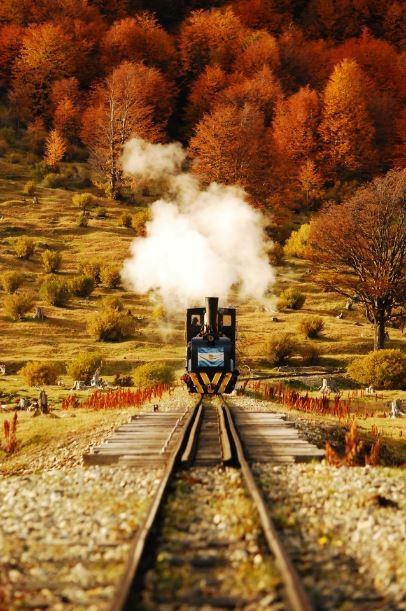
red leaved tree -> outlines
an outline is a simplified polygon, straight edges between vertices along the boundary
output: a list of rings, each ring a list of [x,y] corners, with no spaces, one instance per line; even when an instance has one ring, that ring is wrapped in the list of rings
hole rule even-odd
[[[243,187],[257,200],[261,199],[268,191],[268,158],[266,129],[264,123],[264,115],[257,106],[247,103],[241,107],[231,104],[222,104],[216,107],[211,114],[206,114],[197,126],[195,136],[191,139],[189,152],[192,159],[192,170],[207,183],[213,181],[229,185],[236,184]]]
[[[91,155],[90,160],[94,173],[98,176],[101,183],[107,186],[107,190],[112,197],[117,197],[122,175],[120,159],[125,142],[135,136],[154,142],[164,139],[166,124],[172,109],[172,93],[169,85],[158,69],[145,66],[141,63],[123,62],[99,85],[94,90],[91,96],[91,102],[83,114],[81,135],[83,142],[87,145]]]
[[[101,43],[102,55],[102,60],[105,66],[110,69],[126,60],[135,62],[144,61],[146,65],[157,67],[164,71],[172,72],[175,66],[176,50],[171,36],[162,27],[152,13],[142,12],[115,22],[106,33]]]
[[[379,178],[359,189],[351,199],[342,204],[332,204],[319,214],[311,224],[310,243],[310,256],[316,272],[315,279],[325,287],[360,302],[364,307],[366,316],[375,326],[374,349],[385,348],[385,326],[389,321],[397,319],[401,324],[405,321],[406,288],[406,170],[397,171],[393,170],[383,177]]]
[[[375,131],[368,109],[368,84],[364,74],[356,62],[352,60],[345,60],[340,64],[336,66],[324,92],[324,101],[322,121],[320,127],[320,132],[324,142],[328,168],[341,179],[370,173],[376,164],[376,153],[373,143]]]
[[[241,47],[246,31],[230,7],[219,9],[213,9],[205,11],[194,11],[183,23],[180,30],[179,43],[180,57],[184,71],[195,76],[202,72],[206,66],[216,64],[225,70],[229,70],[241,51]]]

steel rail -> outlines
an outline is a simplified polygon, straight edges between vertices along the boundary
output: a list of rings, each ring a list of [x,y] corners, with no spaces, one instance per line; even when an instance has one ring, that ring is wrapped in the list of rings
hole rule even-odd
[[[229,408],[222,396],[222,406],[229,431],[246,487],[255,505],[259,515],[262,528],[269,547],[274,555],[284,583],[288,599],[293,611],[314,611],[314,607],[311,602],[303,586],[300,578],[284,546],[281,538],[270,515],[268,508],[253,475],[245,456],[241,442]]]
[[[219,431],[221,448],[222,460],[222,464],[228,465],[232,463],[234,458],[234,454],[231,446],[230,437],[228,433],[224,411],[221,406],[217,410],[219,422]]]
[[[146,547],[161,506],[165,497],[166,492],[180,455],[190,435],[201,406],[202,398],[200,398],[193,408],[191,413],[184,426],[179,439],[168,460],[163,476],[155,493],[151,504],[147,514],[145,517],[132,542],[124,572],[119,584],[116,590],[116,594],[108,608],[111,611],[133,610],[134,607],[131,601],[131,591],[137,580],[143,554]]]

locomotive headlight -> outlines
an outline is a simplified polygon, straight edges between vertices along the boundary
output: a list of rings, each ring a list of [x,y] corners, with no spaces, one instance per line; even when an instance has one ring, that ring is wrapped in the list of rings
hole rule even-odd
[[[214,340],[214,335],[213,337],[210,333],[207,337],[207,341],[209,342],[213,342]]]

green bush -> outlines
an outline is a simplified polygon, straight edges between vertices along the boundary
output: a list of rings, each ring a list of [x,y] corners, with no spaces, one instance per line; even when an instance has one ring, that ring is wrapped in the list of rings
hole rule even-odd
[[[265,354],[268,361],[273,365],[285,365],[294,354],[298,352],[298,345],[296,340],[290,333],[280,333],[272,336],[265,348]]]
[[[24,194],[29,195],[31,196],[35,194],[37,187],[37,185],[35,181],[31,180],[27,182],[26,182],[23,190]]]
[[[87,227],[89,223],[89,219],[88,218],[85,214],[81,214],[78,218],[78,219],[77,223],[79,227]]]
[[[71,178],[68,174],[64,173],[58,173],[50,172],[45,175],[42,181],[42,186],[48,188],[62,188],[70,186],[70,178]]]
[[[82,381],[86,384],[89,384],[94,373],[101,363],[101,356],[97,353],[85,352],[81,352],[66,364],[68,376],[69,374],[73,379]]]
[[[43,283],[40,288],[40,294],[41,298],[49,304],[59,307],[64,307],[69,300],[70,296],[70,291],[67,282],[61,279],[57,278],[47,278]]]
[[[100,264],[96,261],[86,260],[79,263],[79,271],[81,275],[90,276],[94,279],[95,283],[98,283],[100,280]]]
[[[61,368],[59,364],[51,362],[28,362],[18,373],[25,379],[29,386],[35,386],[52,385],[56,383],[61,372]]]
[[[306,300],[306,296],[301,292],[297,289],[291,287],[286,289],[281,293],[279,297],[278,304],[279,308],[283,309],[287,308],[288,309],[298,310],[302,308]]]
[[[293,231],[287,241],[284,247],[284,252],[286,256],[290,256],[300,258],[305,258],[307,246],[310,234],[310,224],[308,223],[302,225],[297,231]]]
[[[10,294],[14,293],[20,287],[24,280],[24,276],[18,272],[12,271],[5,271],[0,277],[0,283],[2,288],[5,292]]]
[[[305,344],[301,346],[299,351],[302,359],[303,364],[308,365],[314,365],[318,363],[320,359],[320,350],[315,344],[309,343],[310,344]]]
[[[116,310],[112,309],[104,309],[89,319],[87,328],[90,335],[99,341],[110,342],[120,342],[132,336],[134,329],[134,321],[132,317]]]
[[[364,356],[355,359],[348,367],[348,372],[351,378],[362,384],[371,385],[377,389],[406,389],[406,354],[400,350],[392,349],[386,349],[371,352]]]
[[[27,237],[21,236],[15,240],[14,245],[14,251],[17,258],[28,260],[32,257],[35,251],[35,244],[32,239]]]
[[[34,298],[32,293],[28,291],[21,291],[21,292],[8,295],[4,298],[4,306],[6,313],[12,320],[16,321],[23,320],[26,314],[32,309],[34,302]]]
[[[283,264],[284,260],[284,250],[282,246],[277,242],[273,242],[272,246],[268,253],[268,258],[271,265],[275,266],[279,266]]]
[[[148,388],[160,383],[168,384],[172,384],[174,380],[173,368],[162,362],[149,362],[139,366],[133,371],[132,377],[135,386],[142,388]]]
[[[72,196],[72,203],[76,206],[83,210],[85,210],[95,206],[98,199],[91,193],[86,192],[84,193],[77,193]]]
[[[62,263],[62,256],[60,252],[47,249],[42,253],[41,257],[44,270],[47,273],[54,273],[58,271],[61,267]]]
[[[132,224],[133,220],[131,215],[126,213],[123,213],[120,220],[121,225],[126,228],[132,228]]]
[[[322,318],[317,316],[310,316],[303,319],[300,323],[299,328],[301,332],[305,337],[310,338],[317,338],[324,329],[324,322]]]
[[[75,296],[84,298],[89,297],[95,288],[95,279],[91,276],[81,275],[71,280],[70,285],[70,290]]]
[[[107,212],[106,208],[100,206],[95,209],[94,214],[96,218],[103,219],[107,218]]]
[[[121,282],[120,270],[118,267],[109,265],[103,265],[100,270],[100,277],[102,284],[108,288],[118,288]]]

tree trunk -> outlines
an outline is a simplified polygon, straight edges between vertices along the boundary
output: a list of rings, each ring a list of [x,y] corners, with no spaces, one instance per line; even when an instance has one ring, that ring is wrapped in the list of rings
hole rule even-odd
[[[384,349],[385,345],[385,316],[381,312],[375,320],[375,327],[374,346],[374,350]]]

